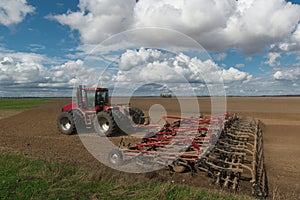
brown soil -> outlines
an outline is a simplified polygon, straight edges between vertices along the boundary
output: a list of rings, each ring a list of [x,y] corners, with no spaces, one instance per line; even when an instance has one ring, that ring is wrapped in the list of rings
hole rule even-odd
[[[0,110],[0,120],[4,118],[10,117],[15,115],[23,111],[17,110]]]
[[[268,175],[270,191],[270,196],[276,199],[297,199],[300,194],[300,186],[299,182],[300,172],[300,149],[299,145],[300,139],[299,131],[300,125],[300,98],[296,97],[277,97],[275,98],[269,97],[251,98],[227,98],[227,108],[229,112],[235,112],[241,115],[255,117],[259,119],[266,125],[264,135],[265,161]],[[78,135],[66,136],[59,133],[56,126],[56,118],[60,111],[61,106],[70,102],[70,99],[61,99],[51,101],[45,105],[35,109],[25,111],[14,116],[6,118],[0,120],[0,150],[5,151],[16,151],[28,155],[41,158],[47,160],[75,164],[93,170],[97,177],[97,173],[102,172],[106,174],[107,178],[113,176],[129,178],[133,175],[115,171],[105,166],[96,160],[84,147]],[[162,181],[173,182],[210,189],[220,189],[216,186],[212,185],[212,180],[201,174],[192,177],[189,173],[170,175],[166,169],[155,173],[141,174],[134,175],[141,181]],[[142,99],[131,99],[131,105],[141,108],[147,112],[151,105],[158,104],[162,104],[166,109],[168,114],[178,114],[178,104],[174,99],[144,98]],[[210,98],[199,98],[201,112],[209,112],[210,108]],[[243,193],[250,194],[247,188],[242,187],[240,191]],[[116,137],[111,139],[117,143],[121,137]]]

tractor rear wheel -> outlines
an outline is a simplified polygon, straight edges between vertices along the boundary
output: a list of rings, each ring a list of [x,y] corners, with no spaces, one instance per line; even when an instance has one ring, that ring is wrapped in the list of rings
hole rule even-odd
[[[143,111],[139,108],[131,108],[130,111],[130,116],[132,117],[132,121],[136,124],[144,124],[145,120]]]
[[[57,123],[58,129],[59,129],[61,133],[68,135],[75,134],[76,132],[75,124],[73,118],[72,114],[68,112],[61,112],[57,119]]]
[[[98,113],[97,112],[94,123],[94,128],[97,133],[102,136],[107,136],[107,137],[111,136],[117,132],[118,131],[118,127],[112,115],[112,112],[110,111],[102,111]]]

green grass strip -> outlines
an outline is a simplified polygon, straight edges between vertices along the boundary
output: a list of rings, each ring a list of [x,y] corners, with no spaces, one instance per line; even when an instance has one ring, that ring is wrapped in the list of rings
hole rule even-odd
[[[49,98],[0,98],[0,110],[22,110],[34,108],[44,104],[50,100]]]
[[[120,175],[109,178],[93,178],[92,172],[88,172],[74,165],[64,165],[56,163],[51,163],[15,154],[1,153],[0,156],[0,199],[76,199],[129,199],[164,199],[168,200],[179,199],[219,200],[244,199],[251,199],[248,197],[241,197],[211,193],[205,191],[200,189],[181,186],[174,184],[149,181],[136,181],[133,175],[131,180],[124,180]]]

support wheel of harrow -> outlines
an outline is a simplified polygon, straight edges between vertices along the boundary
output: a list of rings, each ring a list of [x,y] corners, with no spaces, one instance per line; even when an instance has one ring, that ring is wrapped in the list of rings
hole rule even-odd
[[[175,161],[171,164],[170,165],[173,171],[177,173],[181,173],[185,172],[188,168],[188,164],[181,160],[177,160]]]
[[[117,149],[112,150],[109,154],[108,157],[108,159],[109,163],[115,166],[118,166],[122,164],[123,162],[123,156],[121,151]]]
[[[187,169],[187,167],[186,166],[178,165],[171,164],[170,166],[171,166],[173,171],[177,173],[182,173],[186,171]]]
[[[110,111],[102,111],[98,113],[97,114],[94,120],[94,128],[97,133],[101,136],[105,136],[109,137],[118,132],[118,127],[112,115],[112,112]]]
[[[76,133],[76,129],[72,114],[69,112],[61,112],[57,119],[57,123],[58,129],[59,129],[61,133],[68,135],[74,134]]]

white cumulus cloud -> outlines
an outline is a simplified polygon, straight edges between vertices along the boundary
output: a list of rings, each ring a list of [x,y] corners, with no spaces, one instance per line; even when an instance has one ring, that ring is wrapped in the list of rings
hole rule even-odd
[[[153,27],[157,27],[173,29],[186,34],[196,40],[209,51],[223,51],[229,49],[239,49],[246,53],[254,53],[261,52],[272,45],[283,42],[293,34],[293,38],[298,40],[298,31],[293,33],[300,19],[300,6],[281,0],[241,0],[237,1],[231,0],[191,0],[187,1],[179,0],[139,0],[136,4],[135,0],[118,0],[112,3],[108,0],[80,0],[78,11],[70,11],[64,14],[52,16],[51,18],[56,20],[60,23],[68,26],[74,30],[79,30],[83,44],[92,43],[97,44],[112,35],[131,28]],[[147,37],[143,37],[147,42],[152,41],[156,37],[163,37],[163,36],[145,32]],[[173,42],[178,43],[177,38],[173,38]],[[172,41],[167,35],[167,40]]]
[[[0,62],[0,85],[10,85],[10,88],[17,87],[15,88],[29,87],[42,89],[51,87],[58,88],[62,87],[65,88],[72,88],[75,83],[86,84],[86,85],[97,84],[99,74],[97,73],[96,69],[91,68],[87,68],[82,60],[69,61],[65,63],[60,65],[56,65],[49,67],[45,67],[42,62],[43,60],[42,55],[40,59],[33,59],[39,55],[32,56],[31,54],[22,53],[22,59],[20,59],[18,53],[16,53],[9,56],[3,57]]]
[[[27,14],[33,13],[35,9],[33,6],[29,5],[28,5],[26,0],[1,0],[0,3],[0,24],[5,25],[3,26],[8,26],[12,25],[17,24],[23,21]]]
[[[98,79],[96,70],[93,68],[87,68],[84,66],[84,62],[81,60],[77,60],[75,61],[69,61],[61,65],[51,67],[47,72],[47,82],[45,83],[39,83],[38,86],[43,87],[51,87],[55,86],[66,87],[72,87],[75,83],[79,84],[77,83],[88,85],[93,84],[97,84]]]
[[[280,65],[280,62],[276,60],[281,57],[280,53],[274,52],[270,52],[269,54],[268,52],[267,58],[268,60],[263,63],[266,64],[272,67],[274,67]]]
[[[53,19],[57,20],[61,24],[70,26],[71,29],[79,31],[82,41],[87,44],[92,43],[98,43],[107,38],[114,33],[118,33],[127,29],[131,26],[132,22],[132,15],[135,4],[135,0],[115,0],[113,3],[109,0],[80,0],[78,5],[79,11],[74,12],[70,11],[62,15],[48,16],[49,19]]]
[[[27,61],[18,61],[14,59],[11,57],[4,57],[0,63],[0,71],[1,73],[0,80],[2,84],[13,83],[29,83],[33,82],[42,81],[43,74],[45,71],[45,69],[41,64],[33,62],[28,56]]]
[[[270,46],[270,50],[271,52],[280,53],[284,52],[285,53],[296,53],[296,55],[300,56],[300,23],[298,23],[294,30],[291,31],[292,34],[283,41],[273,44]]]
[[[294,68],[286,69],[284,70],[276,71],[273,76],[275,80],[280,81],[286,81],[299,82],[300,80],[300,67],[296,67]]]
[[[252,75],[248,74],[250,73],[243,72],[235,68],[231,67],[227,70],[223,69],[222,71],[222,75],[224,82],[233,82],[237,81],[242,82],[248,82],[252,79]]]
[[[128,50],[124,53],[122,55],[120,59],[120,70],[118,75],[116,78],[117,81],[131,81],[160,82],[176,82],[180,83],[184,81],[195,83],[220,83],[223,81],[226,83],[240,81],[238,82],[243,82],[251,80],[252,76],[248,73],[240,71],[232,67],[232,68],[220,70],[217,64],[210,60],[202,61],[196,57],[190,57],[182,53],[176,55],[153,49],[140,48],[139,50]]]

